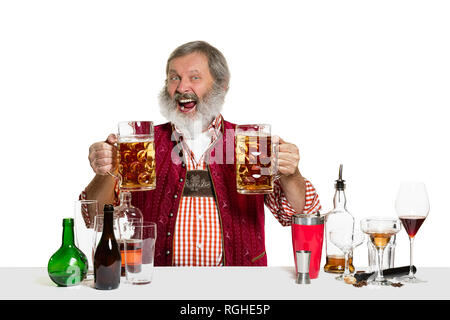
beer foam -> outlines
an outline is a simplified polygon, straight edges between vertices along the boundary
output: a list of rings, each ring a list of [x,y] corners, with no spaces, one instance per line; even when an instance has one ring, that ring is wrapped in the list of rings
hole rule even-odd
[[[119,143],[123,143],[140,142],[150,142],[154,141],[154,137],[151,135],[129,135],[125,136],[118,136],[118,139]]]

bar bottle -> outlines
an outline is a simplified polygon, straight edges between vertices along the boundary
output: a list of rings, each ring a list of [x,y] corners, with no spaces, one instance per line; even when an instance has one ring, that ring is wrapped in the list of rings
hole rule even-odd
[[[339,175],[338,180],[335,181],[335,193],[333,201],[334,207],[330,212],[326,214],[325,223],[326,245],[326,263],[324,267],[324,271],[330,273],[343,273],[345,269],[345,260],[344,255],[340,249],[338,248],[330,241],[329,232],[334,229],[344,228],[350,230],[354,229],[354,218],[350,212],[346,208],[345,182],[342,178],[342,172],[343,166],[341,163],[339,170]],[[353,263],[353,252],[351,252],[349,256],[349,268],[350,272],[354,272],[355,269]]]
[[[64,218],[62,223],[63,227],[62,246],[50,257],[47,268],[48,274],[52,281],[59,286],[64,287],[78,285],[86,276],[88,269],[88,261],[84,253],[74,245],[74,218]]]
[[[118,244],[114,234],[113,221],[114,208],[113,205],[105,204],[104,209],[104,218],[102,235],[95,252],[94,257],[94,285],[96,289],[105,290],[117,289],[120,283],[121,269],[121,256]]]

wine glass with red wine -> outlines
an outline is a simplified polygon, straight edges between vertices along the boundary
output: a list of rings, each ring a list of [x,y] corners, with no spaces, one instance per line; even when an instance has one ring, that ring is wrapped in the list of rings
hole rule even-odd
[[[402,182],[399,188],[395,204],[395,206],[398,216],[402,223],[409,237],[410,243],[410,270],[409,274],[401,279],[402,282],[411,283],[415,283],[426,282],[416,278],[413,271],[413,244],[416,234],[428,215],[430,207],[426,188],[424,182]]]

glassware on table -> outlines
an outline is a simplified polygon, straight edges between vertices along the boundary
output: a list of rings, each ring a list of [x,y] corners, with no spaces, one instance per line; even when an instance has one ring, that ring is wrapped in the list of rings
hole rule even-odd
[[[335,182],[335,192],[333,200],[334,209],[326,214],[325,227],[326,233],[326,262],[324,266],[324,271],[328,273],[343,273],[345,269],[345,259],[341,251],[330,239],[329,230],[345,228],[349,230],[353,229],[355,224],[355,220],[352,214],[347,209],[346,195],[345,192],[346,184],[342,177],[343,165],[340,164],[338,178]],[[350,252],[348,261],[350,272],[354,272],[355,269],[353,265],[353,253]]]
[[[124,240],[125,266],[126,279],[127,283],[138,285],[150,283],[152,281],[154,266],[155,245],[157,234],[157,227],[155,222],[144,222],[140,223],[138,219],[134,219],[124,225],[124,230],[122,232],[128,235]]]
[[[277,175],[278,157],[278,143],[275,138],[271,136],[271,126],[267,124],[250,124],[246,125],[237,125],[235,132],[235,136],[236,176],[237,192],[243,194],[265,194],[273,192],[274,181],[280,177]]]
[[[102,236],[104,224],[104,212],[100,212],[96,217],[95,215],[93,226],[93,234],[91,242],[91,247],[90,255],[93,262],[96,250]],[[116,241],[120,243],[117,239],[120,239],[121,235],[120,232],[119,221],[118,217],[116,213],[113,213],[113,230]],[[93,280],[94,275],[93,273],[92,278]]]
[[[95,252],[95,251],[100,240],[102,235],[104,223],[104,212],[101,212],[95,217],[94,222],[93,229],[93,233],[91,245],[91,251],[92,259],[93,259]],[[119,220],[117,215],[114,211],[113,218],[113,225],[114,235],[116,239],[120,239],[121,236],[119,224]]]
[[[118,220],[118,224],[120,237],[117,238],[119,245],[121,253],[122,259],[121,276],[125,276],[125,269],[124,240],[128,238],[130,234],[124,232],[124,224],[125,224],[131,221],[135,221],[138,223],[143,223],[143,215],[141,210],[131,204],[132,193],[128,191],[120,191],[120,205],[114,208],[115,216]]]
[[[127,191],[139,191],[152,190],[156,188],[156,164],[155,157],[154,130],[152,121],[124,121],[118,123],[118,175],[114,174],[110,172],[111,175],[119,179],[119,189]]]
[[[385,278],[384,279],[382,266],[383,262],[384,250],[390,242],[392,237],[396,235],[401,229],[401,223],[398,219],[394,218],[382,217],[372,217],[361,220],[361,227],[362,231],[368,235],[372,243],[375,247],[377,251],[377,275],[375,279],[369,282],[370,284],[383,285],[389,285],[392,283]]]
[[[395,257],[396,239],[397,235],[393,235],[389,243],[385,248],[383,252],[383,262],[382,266],[381,266],[383,270],[387,269],[391,269],[395,267]],[[378,254],[376,248],[373,244],[369,238],[367,242],[368,252],[368,264],[370,272],[377,272],[377,264]]]
[[[79,200],[75,201],[74,208],[75,237],[75,243],[78,248],[87,255],[88,263],[88,271],[86,279],[91,280],[93,279],[93,255],[91,254],[93,249],[94,229],[94,224],[95,218],[98,214],[98,204],[97,200]]]
[[[118,219],[114,219],[114,207],[110,204],[105,204],[103,212],[103,225],[101,237],[96,247],[94,255],[94,288],[102,290],[109,290],[116,289],[120,285],[121,269],[121,256],[119,246],[115,236],[114,223]]]
[[[354,229],[343,228],[337,229],[330,230],[329,237],[330,235],[330,241],[340,249],[344,254],[345,263],[345,267],[344,272],[339,276],[335,278],[338,280],[344,280],[348,276],[353,275],[349,268],[349,256],[355,248],[363,243],[365,236],[360,230]]]
[[[47,268],[48,274],[52,281],[58,285],[64,287],[78,285],[86,276],[88,269],[88,262],[85,254],[75,245],[74,222],[74,218],[65,218],[63,221],[63,230],[62,245],[50,258]]]
[[[130,218],[126,220],[119,220],[120,236],[121,238],[119,243],[122,257],[122,276],[126,276],[126,258],[130,259],[128,265],[134,265],[130,267],[134,272],[140,271],[141,266],[142,262],[142,229],[143,219],[139,218]],[[126,254],[126,248],[125,243],[128,243],[127,249],[129,254]]]
[[[423,182],[402,182],[399,188],[395,204],[396,212],[406,231],[409,237],[410,243],[410,271],[408,275],[399,279],[400,281],[408,283],[416,283],[427,282],[416,278],[413,271],[413,244],[416,234],[428,215],[430,207],[426,187]]]

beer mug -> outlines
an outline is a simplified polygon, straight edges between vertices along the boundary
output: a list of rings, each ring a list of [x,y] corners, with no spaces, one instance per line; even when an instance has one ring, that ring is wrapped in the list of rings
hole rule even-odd
[[[264,194],[273,192],[273,185],[275,180],[279,178],[277,171],[278,147],[278,142],[271,135],[271,127],[267,124],[256,124],[252,125],[237,125],[235,133],[236,178],[237,188],[238,193],[245,194]]]
[[[139,191],[152,190],[156,188],[156,171],[155,152],[154,137],[153,122],[149,121],[125,121],[118,124],[118,176],[112,175],[119,179],[119,186],[121,190],[128,191]]]

